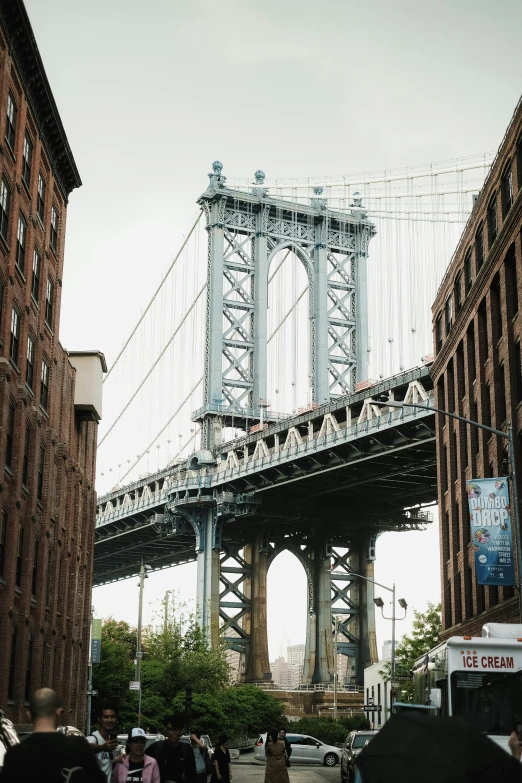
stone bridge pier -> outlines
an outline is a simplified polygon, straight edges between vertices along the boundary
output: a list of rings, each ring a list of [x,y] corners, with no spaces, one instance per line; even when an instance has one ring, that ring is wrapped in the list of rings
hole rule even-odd
[[[341,555],[330,545],[328,536],[323,534],[309,535],[302,540],[271,536],[268,530],[256,530],[244,544],[223,545],[213,509],[206,509],[199,522],[198,555],[198,613],[209,642],[213,646],[223,640],[232,649],[240,653],[240,675],[243,682],[270,682],[272,678],[269,663],[267,612],[267,580],[269,567],[280,552],[287,549],[295,555],[305,570],[307,581],[307,607],[305,656],[303,672],[303,684],[327,683],[333,680],[335,665],[335,615],[337,619],[337,651],[354,659],[353,668],[356,684],[362,684],[364,668],[377,660],[373,595],[373,585],[355,576],[351,571],[373,579],[374,540],[354,544]]]

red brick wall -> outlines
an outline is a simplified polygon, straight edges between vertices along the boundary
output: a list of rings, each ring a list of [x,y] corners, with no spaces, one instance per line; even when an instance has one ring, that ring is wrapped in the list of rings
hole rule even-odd
[[[434,342],[436,357],[431,369],[439,407],[505,431],[507,420],[512,422],[516,438],[517,476],[522,483],[520,437],[522,427],[522,379],[517,378],[516,354],[520,352],[522,332],[522,103],[519,103],[489,176],[480,194],[433,306]],[[465,479],[508,475],[507,441],[441,416],[437,423],[437,446],[439,481],[438,495],[441,537],[441,585],[444,629],[452,633],[466,632],[505,615],[513,622],[518,612],[512,587],[484,587],[476,584],[465,483]],[[465,276],[465,259],[470,253],[473,282],[469,291],[462,290],[462,307],[455,313],[455,287],[460,275]],[[439,317],[445,322],[445,304],[451,295],[453,308],[453,321],[449,334],[444,325],[442,346],[437,347],[436,324]],[[509,167],[512,171],[513,203],[508,211],[502,207],[502,178]],[[496,238],[489,238],[487,212],[491,203],[495,204],[498,229]],[[479,265],[476,239],[480,226],[484,226],[484,263]],[[513,265],[516,272],[516,282],[513,278]],[[502,386],[502,367],[505,381]]]
[[[0,707],[17,723],[25,720],[26,685],[30,639],[32,644],[29,690],[45,685],[56,689],[64,701],[66,723],[85,726],[85,699],[96,498],[94,484],[97,423],[79,419],[74,410],[75,372],[58,340],[67,200],[55,179],[19,78],[4,41],[0,36],[0,174],[9,185],[10,197],[8,230],[4,239],[0,234],[0,281],[2,288],[0,327],[0,511],[8,514],[4,572],[0,579]],[[15,141],[12,150],[4,138],[8,92],[14,97],[17,108]],[[20,212],[26,219],[25,276],[16,267],[17,223]],[[24,133],[29,132],[33,146],[29,188],[21,181]],[[20,313],[19,357],[10,357],[10,325],[13,305]],[[16,407],[11,469],[6,466],[6,448],[9,407],[12,402]],[[50,366],[49,399],[46,410],[41,404],[40,389],[41,364],[44,357]],[[37,300],[31,294],[32,259],[35,246],[41,257],[40,288]],[[35,341],[34,378],[32,389],[27,385],[26,362],[27,339],[30,333]],[[38,173],[42,173],[46,182],[46,200],[43,221],[36,215]],[[54,286],[53,318],[50,326],[45,319],[46,278],[50,277]],[[51,205],[59,212],[57,252],[50,245]],[[23,529],[22,570],[20,588],[15,585],[19,528]],[[41,446],[46,449],[42,498],[37,497],[38,465]],[[13,627],[17,629],[13,691],[8,693]],[[27,426],[30,430],[26,486],[22,482],[25,435]],[[36,591],[32,592],[32,575],[36,541],[38,545]]]

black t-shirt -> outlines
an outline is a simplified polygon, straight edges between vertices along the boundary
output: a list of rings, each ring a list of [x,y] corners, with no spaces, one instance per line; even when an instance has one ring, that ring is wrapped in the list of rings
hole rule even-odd
[[[127,783],[142,783],[142,774],[144,766],[144,760],[136,762],[129,761],[129,772],[127,776]]]
[[[93,783],[107,783],[105,778],[98,765],[95,755],[84,738],[67,736],[57,732],[38,732],[32,734],[23,742],[8,749],[5,756],[1,779],[2,783],[63,783],[62,770],[77,767],[81,767],[92,776]]]
[[[194,753],[189,743],[181,742],[174,746],[169,745],[167,740],[154,743],[147,750],[147,755],[151,756],[156,759],[160,773],[161,782],[168,781],[172,781],[175,783],[195,783],[196,777]]]
[[[228,748],[224,751],[219,745],[215,750],[213,756],[212,761],[217,763],[221,777],[228,780],[229,775],[230,754]],[[214,764],[213,765],[213,777],[217,779],[217,777]]]

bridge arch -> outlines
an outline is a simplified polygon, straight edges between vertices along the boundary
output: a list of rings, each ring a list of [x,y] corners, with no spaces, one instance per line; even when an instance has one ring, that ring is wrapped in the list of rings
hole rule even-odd
[[[312,354],[314,321],[313,316],[313,262],[309,254],[296,242],[289,240],[281,242],[274,247],[268,256],[267,329],[267,395],[273,411],[288,413],[306,405],[311,401],[311,392],[313,368]]]

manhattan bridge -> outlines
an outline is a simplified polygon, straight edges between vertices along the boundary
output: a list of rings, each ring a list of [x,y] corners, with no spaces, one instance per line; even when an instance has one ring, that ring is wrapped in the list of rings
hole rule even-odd
[[[494,157],[489,153],[428,166],[331,178],[268,182],[260,170],[248,181],[226,179],[221,162],[214,162],[207,187],[198,200],[199,211],[181,246],[106,376],[98,456],[98,485],[106,493],[98,499],[95,545],[94,585],[100,585],[137,575],[142,560],[157,570],[197,560],[197,603],[208,639],[215,645],[222,639],[241,656],[244,682],[269,682],[266,597],[267,571],[283,549],[295,554],[307,577],[307,619],[304,684],[330,682],[335,669],[334,636],[338,652],[348,657],[355,682],[362,684],[364,668],[377,660],[373,584],[356,575],[372,579],[376,539],[381,532],[424,529],[432,519],[425,506],[436,502],[435,415],[423,409],[396,409],[378,403],[388,400],[432,404],[431,362],[431,303]]]

